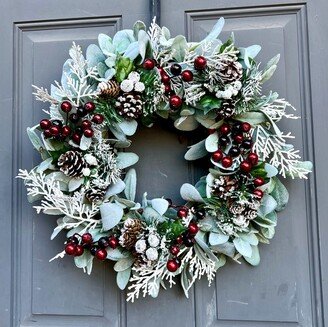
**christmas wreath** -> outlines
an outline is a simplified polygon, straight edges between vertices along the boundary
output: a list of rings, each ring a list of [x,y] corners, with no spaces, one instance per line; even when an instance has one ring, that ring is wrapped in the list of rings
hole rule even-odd
[[[222,17],[202,42],[189,42],[181,35],[171,38],[169,30],[153,22],[147,32],[144,22],[137,21],[132,30],[121,30],[111,38],[103,33],[98,36],[98,45],[89,45],[84,56],[80,47],[74,43],[69,52],[70,58],[64,63],[61,81],[51,85],[51,90],[34,86],[36,99],[50,104],[49,110],[44,111],[50,116],[26,131],[33,145],[39,151],[43,161],[30,171],[20,170],[18,177],[24,180],[30,202],[40,201],[34,208],[40,213],[59,216],[51,240],[64,229],[68,232],[63,251],[52,259],[73,256],[75,265],[90,274],[94,260],[113,260],[119,289],[127,289],[127,300],[134,301],[139,295],[156,297],[161,286],[174,285],[179,274],[186,297],[194,281],[206,275],[210,284],[217,270],[230,259],[238,263],[242,258],[254,267],[260,263],[258,243],[267,243],[274,236],[278,213],[288,203],[288,192],[278,177],[306,178],[313,166],[309,161],[301,161],[298,152],[289,142],[292,134],[281,132],[277,124],[283,118],[294,119],[299,118],[286,110],[293,107],[276,93],[262,94],[262,84],[272,76],[277,66],[279,55],[273,57],[263,69],[254,59],[261,49],[257,44],[243,49],[235,45],[233,34],[224,44],[218,38],[224,23]],[[175,128],[184,131],[196,131],[194,135],[204,136],[185,153],[185,160],[196,160],[207,156],[209,172],[194,185],[183,184],[180,191],[185,204],[180,207],[163,198],[148,199],[145,193],[141,203],[135,202],[136,186],[136,170],[130,167],[138,161],[138,156],[128,151],[131,141],[127,138],[135,133],[139,123],[150,127],[158,119],[167,119],[173,122]]]

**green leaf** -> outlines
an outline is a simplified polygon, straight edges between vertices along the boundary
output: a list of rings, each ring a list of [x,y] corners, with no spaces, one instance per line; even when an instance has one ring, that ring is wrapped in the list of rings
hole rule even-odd
[[[192,185],[188,183],[184,183],[181,187],[180,190],[180,194],[183,199],[187,201],[194,202],[203,203],[204,201],[197,189]]]
[[[97,66],[99,62],[104,62],[106,58],[105,57],[101,50],[98,46],[94,44],[90,44],[87,49],[86,52],[86,58],[88,66],[88,67],[92,67]]]
[[[219,141],[218,133],[216,132],[211,134],[206,138],[205,143],[205,147],[208,152],[212,153],[218,150],[218,139]]]
[[[120,271],[117,273],[116,280],[118,287],[122,290],[124,290],[126,287],[129,281],[131,274],[132,269],[130,268],[127,269],[123,271]]]
[[[132,257],[126,257],[128,258],[123,258],[117,261],[114,266],[114,270],[117,272],[123,271],[129,268],[133,265],[134,261],[134,258]]]
[[[187,43],[185,36],[179,35],[175,37],[172,44],[171,49],[173,57],[177,62],[181,62],[183,61],[185,56],[185,52],[188,46]]]
[[[157,221],[162,222],[163,220],[163,218],[161,214],[151,207],[149,206],[145,208],[143,214],[144,219],[149,223],[151,223]]]
[[[212,95],[204,95],[201,99],[197,104],[197,108],[203,110],[204,112],[204,114],[206,114],[211,111],[211,110],[220,108],[222,102],[223,101]]]
[[[117,155],[117,167],[123,169],[135,164],[139,159],[138,155],[134,154],[136,153],[128,152],[119,152]]]
[[[108,231],[114,227],[119,223],[123,216],[123,210],[119,205],[112,203],[104,203],[99,207],[102,220],[103,228],[104,231]]]
[[[250,244],[242,239],[238,237],[233,240],[233,244],[234,244],[237,251],[243,256],[247,257],[251,257],[252,255],[252,248]]]
[[[124,190],[124,193],[127,199],[133,201],[135,200],[136,190],[137,182],[137,178],[135,169],[130,169],[126,174],[124,181],[126,186]]]
[[[36,171],[37,173],[41,173],[45,171],[51,167],[52,165],[53,158],[52,160],[52,158],[48,158],[42,162],[36,167]]]
[[[277,203],[275,199],[270,195],[266,195],[268,194],[264,195],[263,199],[262,199],[260,208],[258,212],[259,216],[263,218],[268,214],[272,212],[276,209],[277,205]]]
[[[234,257],[235,253],[235,245],[230,242],[225,242],[227,243],[217,245],[215,246],[211,246],[211,249],[216,252],[222,253],[229,257]]]
[[[129,58],[132,62],[139,54],[139,45],[137,41],[130,43],[124,54],[124,57]]]
[[[117,261],[121,259],[126,258],[130,255],[128,252],[121,252],[123,251],[119,248],[111,249],[113,248],[108,248],[106,249],[107,253],[107,259],[114,261]]]
[[[137,130],[138,124],[136,120],[132,120],[126,121],[128,120],[124,120],[118,124],[119,128],[125,133],[125,135],[131,136],[135,134],[136,130]]]
[[[123,80],[127,78],[128,74],[132,71],[133,67],[133,62],[128,58],[124,57],[120,57],[116,63],[116,75],[115,75],[118,82],[122,82]]]
[[[113,45],[112,44],[112,40],[108,35],[101,33],[98,36],[98,43],[101,50],[106,56],[108,56],[114,53],[115,53],[115,49]]]
[[[175,119],[174,125],[178,130],[187,131],[191,131],[195,130],[198,126],[198,122],[196,120],[193,116],[183,116],[185,117],[181,117],[176,120]]]
[[[260,261],[260,256],[258,246],[251,246],[252,250],[252,254],[251,257],[247,257],[245,256],[244,258],[247,262],[253,266],[255,266],[259,265]]]
[[[162,198],[151,199],[151,204],[152,208],[156,210],[160,215],[164,215],[165,213],[168,209],[169,205],[168,201]]]
[[[69,181],[68,188],[69,192],[72,192],[78,189],[83,183],[84,182],[84,178],[83,177],[81,178],[73,178]]]
[[[207,155],[208,153],[205,147],[205,140],[203,140],[189,147],[189,149],[186,153],[184,157],[187,160],[196,160],[201,158]]]
[[[221,32],[223,28],[225,21],[223,17],[221,17],[216,23],[209,34],[206,37],[202,42],[210,42],[216,39],[217,39]]]
[[[41,152],[44,146],[41,140],[36,133],[34,129],[35,128],[27,128],[27,134],[32,144],[37,151]]]
[[[140,21],[136,21],[133,27],[133,35],[135,39],[137,39],[140,31],[143,30],[141,31],[146,31],[146,24],[145,26],[144,22]]]
[[[278,172],[277,168],[276,168],[273,166],[269,164],[265,163],[265,167],[264,165],[265,170],[267,173],[267,177],[270,178],[275,176],[279,173]]]
[[[264,69],[264,71],[268,70],[271,66],[276,66],[278,63],[280,59],[280,54],[278,54],[275,56],[271,59],[270,59]]]
[[[124,182],[120,179],[114,184],[111,184],[108,188],[106,192],[105,198],[108,198],[112,196],[120,193],[124,190],[126,186]]]
[[[241,120],[239,121],[247,122],[253,126],[255,126],[263,123],[267,121],[267,120],[266,116],[262,113],[257,111],[252,111],[244,113],[238,115],[234,117],[237,120]]]
[[[217,245],[226,243],[229,239],[229,236],[221,233],[217,233],[211,232],[209,235],[209,241],[210,245],[214,246]]]
[[[80,148],[82,151],[86,151],[90,146],[92,142],[92,138],[88,138],[83,135],[80,142]]]
[[[277,204],[276,211],[280,211],[284,209],[287,204],[289,199],[289,195],[288,191],[278,178],[274,178],[275,183],[272,192],[269,194],[276,200]]]
[[[273,75],[276,70],[277,66],[275,65],[272,66],[263,72],[261,79],[261,83],[264,83],[270,79]]]

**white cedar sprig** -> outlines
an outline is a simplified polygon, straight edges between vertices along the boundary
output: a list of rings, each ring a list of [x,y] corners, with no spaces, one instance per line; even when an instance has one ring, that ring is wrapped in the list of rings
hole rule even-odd
[[[52,104],[57,105],[58,104],[58,100],[51,96],[46,88],[42,87],[37,87],[39,86],[32,85],[32,86],[35,90],[36,91],[31,94],[35,95],[36,100],[43,102],[48,102]]]

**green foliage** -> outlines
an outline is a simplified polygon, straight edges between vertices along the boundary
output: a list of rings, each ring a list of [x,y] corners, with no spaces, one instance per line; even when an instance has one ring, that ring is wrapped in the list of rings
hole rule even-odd
[[[103,115],[106,122],[106,124],[111,125],[114,123],[119,123],[123,120],[122,119],[117,112],[115,108],[115,99],[113,99],[108,97],[104,97],[102,98],[98,98],[96,102],[95,103],[96,106],[95,113],[101,114]]]
[[[186,227],[182,224],[181,220],[178,219],[173,221],[172,220],[166,221],[158,225],[158,232],[162,235],[166,235],[168,239],[173,240],[175,239],[185,231],[186,231]]]
[[[123,57],[119,57],[119,58],[116,62],[116,72],[115,76],[117,81],[120,82],[121,82],[125,79],[126,79],[129,74],[133,69],[134,68],[133,61],[132,62],[129,58]]]

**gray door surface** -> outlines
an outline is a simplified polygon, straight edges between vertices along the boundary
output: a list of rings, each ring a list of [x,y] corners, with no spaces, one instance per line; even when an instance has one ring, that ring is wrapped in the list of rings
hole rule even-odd
[[[328,159],[327,142],[328,138],[326,94],[328,90],[327,58],[328,48],[328,3],[324,0],[164,0],[160,3],[154,0],[81,0],[77,1],[1,0],[0,27],[1,60],[0,99],[1,106],[0,173],[0,258],[1,268],[0,327],[35,326],[45,327],[152,326],[160,327],[201,326],[268,327],[285,326],[324,327],[328,320],[328,287],[327,283],[328,265],[327,219],[328,205],[328,185],[325,170]],[[37,215],[26,200],[26,194],[21,182],[14,180],[19,167],[31,168],[39,159],[26,137],[25,130],[41,118],[44,105],[33,100],[31,84],[49,86],[52,81],[60,78],[61,68],[72,40],[84,47],[95,39],[100,32],[112,34],[123,27],[131,27],[135,20],[142,19],[148,24],[155,12],[160,19],[160,23],[168,27],[174,35],[180,33],[195,41],[205,36],[219,17],[225,16],[226,22],[222,38],[228,37],[232,30],[239,45],[261,44],[263,48],[259,58],[264,62],[277,53],[281,53],[281,61],[275,76],[265,88],[276,90],[297,107],[303,120],[284,122],[284,129],[289,130],[297,137],[295,142],[305,159],[314,161],[315,170],[308,181],[287,181],[291,196],[288,208],[281,213],[276,235],[269,246],[261,246],[262,264],[256,268],[245,265],[228,264],[218,272],[215,284],[208,288],[205,280],[197,282],[188,301],[179,288],[162,292],[157,299],[142,299],[133,304],[125,303],[125,294],[117,289],[111,265],[99,264],[91,276],[84,275],[81,270],[76,269],[69,258],[49,263],[49,259],[62,250],[64,236],[49,240],[55,221],[51,216]],[[150,196],[164,196],[180,202],[178,191],[183,182],[194,182],[200,173],[201,167],[187,165],[182,156],[191,138],[180,135],[166,126],[157,126],[156,130],[143,128],[133,139],[133,149],[142,157],[137,166],[139,195],[146,190]],[[157,167],[150,180],[147,169]]]

